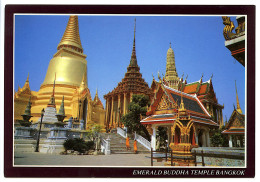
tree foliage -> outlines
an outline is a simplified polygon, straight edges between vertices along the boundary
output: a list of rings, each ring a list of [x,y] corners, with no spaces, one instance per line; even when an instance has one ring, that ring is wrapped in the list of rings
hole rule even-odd
[[[132,101],[129,105],[129,113],[128,113],[121,118],[122,123],[128,128],[128,133],[132,133],[135,132],[150,141],[150,135],[146,129],[145,126],[140,123],[141,117],[141,116],[145,116],[147,111],[147,107],[149,104],[149,97],[144,95],[133,95],[132,100]]]
[[[211,143],[213,147],[227,147],[228,145],[228,141],[226,136],[222,134],[222,131],[225,129],[224,126],[222,128],[215,130],[213,135],[211,137]]]

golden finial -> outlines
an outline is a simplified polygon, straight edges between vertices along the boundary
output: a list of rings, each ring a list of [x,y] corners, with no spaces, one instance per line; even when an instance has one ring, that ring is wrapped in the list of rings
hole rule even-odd
[[[29,71],[28,74],[26,82],[29,82]]]
[[[153,73],[152,74],[153,80],[155,80]]]
[[[188,73],[185,79],[186,81],[188,77],[188,76]]]
[[[180,110],[178,110],[180,115],[185,115],[186,113],[186,111],[183,100],[182,91],[181,92],[181,103],[179,109]]]
[[[158,77],[160,84],[161,82],[161,78],[159,70],[158,72]]]
[[[170,43],[170,49],[171,47],[171,41]]]
[[[240,113],[242,114],[242,111],[240,107],[238,96],[236,83],[236,79],[235,82],[236,94],[237,108],[236,110]]]
[[[203,72],[200,80],[201,84],[202,82],[203,74]]]

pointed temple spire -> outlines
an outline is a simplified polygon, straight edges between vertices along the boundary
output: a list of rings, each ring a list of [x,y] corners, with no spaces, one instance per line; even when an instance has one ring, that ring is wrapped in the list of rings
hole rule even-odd
[[[137,63],[136,53],[135,46],[135,40],[136,26],[136,18],[135,20],[134,31],[134,35],[133,46],[131,58],[130,62],[130,66],[138,66]]]
[[[56,74],[55,72],[55,77],[53,86],[53,90],[50,100],[49,99],[48,107],[55,107],[56,109],[55,98],[55,86]]]
[[[59,109],[58,115],[59,114],[60,115],[64,115],[65,117],[64,103],[64,96],[63,96],[60,108]]]
[[[96,87],[96,95],[94,95],[98,97],[98,89]]]
[[[236,83],[236,79],[235,82],[236,94],[237,108],[236,110],[241,114],[242,114],[242,111],[240,107],[238,96]]]
[[[29,72],[25,83],[23,87],[23,89],[29,88],[30,90],[29,81]]]
[[[59,122],[63,122],[63,121],[66,116],[65,116],[64,101],[64,97],[63,95],[62,101],[60,106],[59,111],[56,115],[57,118]]]
[[[83,49],[81,43],[79,32],[78,20],[78,16],[74,15],[72,16],[70,16],[66,29],[62,38],[57,48],[58,50],[63,47],[70,48],[82,53],[83,51]]]
[[[29,71],[28,74],[26,82],[29,82]]]

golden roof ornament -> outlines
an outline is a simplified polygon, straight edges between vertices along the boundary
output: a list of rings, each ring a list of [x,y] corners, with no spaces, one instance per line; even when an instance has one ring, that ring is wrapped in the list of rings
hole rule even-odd
[[[203,72],[200,80],[200,83],[202,83],[202,79],[204,75],[203,76]]]
[[[223,32],[223,33],[225,40],[228,40],[232,39],[235,34],[232,32],[235,27],[233,21],[230,20],[230,17],[224,16],[223,16],[222,15],[223,23],[225,26]]]
[[[184,104],[183,100],[182,91],[181,92],[181,101],[180,105],[178,109],[178,116],[186,116],[187,114]]]
[[[237,108],[236,110],[241,114],[242,114],[242,111],[240,107],[238,96],[236,83],[236,79],[235,82],[236,94]]]
[[[161,76],[160,77],[160,72],[158,70],[158,75],[159,83],[162,83]]]

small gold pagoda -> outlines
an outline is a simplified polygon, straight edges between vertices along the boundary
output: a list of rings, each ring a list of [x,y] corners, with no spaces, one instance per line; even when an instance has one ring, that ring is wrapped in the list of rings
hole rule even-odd
[[[173,49],[171,48],[171,44],[170,42],[170,46],[167,52],[167,57],[166,61],[167,59],[166,66],[166,72],[165,79],[168,83],[169,87],[176,89],[178,89],[179,81],[180,83],[180,78],[179,78],[176,70],[175,61],[175,57]]]
[[[14,101],[14,120],[22,120],[21,115],[25,108],[29,97],[31,97],[32,106],[31,113],[33,117],[32,119],[35,123],[40,116],[42,108],[46,107],[53,92],[53,80],[55,80],[55,103],[57,107],[60,107],[64,95],[64,108],[66,111],[67,118],[73,117],[79,120],[84,120],[86,128],[88,128],[95,124],[96,122],[104,124],[105,114],[101,107],[97,107],[94,100],[92,101],[87,81],[87,63],[86,59],[87,55],[83,54],[83,49],[82,47],[79,33],[78,16],[70,16],[66,29],[60,42],[57,47],[57,51],[54,55],[49,64],[45,78],[38,92],[30,90],[29,81],[29,74],[23,88],[19,87],[17,92],[15,92]],[[99,118],[99,121],[93,120],[95,114],[95,118]],[[99,99],[97,95],[96,94],[95,100]],[[100,114],[100,116],[96,116]]]

